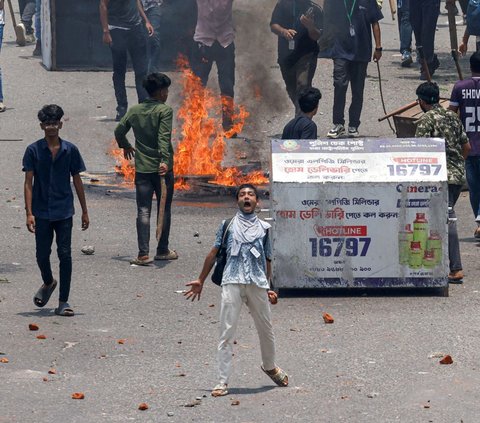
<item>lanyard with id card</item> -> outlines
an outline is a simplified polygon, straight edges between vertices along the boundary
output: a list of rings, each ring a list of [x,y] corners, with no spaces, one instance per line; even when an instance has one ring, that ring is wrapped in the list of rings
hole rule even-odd
[[[356,3],[357,0],[353,0],[352,5],[349,12],[349,9],[348,11],[347,0],[344,0],[345,9],[346,9],[347,16],[349,23],[349,28],[350,36],[353,37],[355,36],[355,30],[354,26],[352,22],[352,18],[354,10]]]

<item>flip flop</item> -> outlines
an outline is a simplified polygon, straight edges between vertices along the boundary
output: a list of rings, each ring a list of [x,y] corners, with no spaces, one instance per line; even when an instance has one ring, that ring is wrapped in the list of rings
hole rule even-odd
[[[138,257],[133,259],[130,262],[130,264],[133,264],[139,266],[147,266],[153,263],[153,259],[149,257],[150,258],[144,259],[139,259]]]
[[[44,307],[48,302],[51,296],[57,285],[57,281],[54,279],[52,283],[45,288],[42,287],[38,290],[33,299],[34,304],[38,307]]]
[[[288,376],[285,371],[280,368],[281,367],[276,367],[276,373],[272,374],[266,371],[262,365],[261,367],[262,371],[268,376],[269,376],[274,383],[281,387],[285,387],[288,386],[289,380]]]
[[[74,312],[72,308],[67,302],[60,304],[58,308],[55,309],[55,314],[61,316],[69,317],[74,316]]]

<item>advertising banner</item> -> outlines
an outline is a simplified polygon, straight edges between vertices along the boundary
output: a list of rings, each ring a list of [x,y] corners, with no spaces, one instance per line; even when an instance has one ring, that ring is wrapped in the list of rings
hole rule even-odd
[[[279,288],[357,287],[417,286],[426,287],[446,286],[447,282],[447,205],[448,195],[444,141],[439,139],[345,139],[341,140],[272,140],[272,205],[274,216],[273,247],[274,251],[275,286]]]

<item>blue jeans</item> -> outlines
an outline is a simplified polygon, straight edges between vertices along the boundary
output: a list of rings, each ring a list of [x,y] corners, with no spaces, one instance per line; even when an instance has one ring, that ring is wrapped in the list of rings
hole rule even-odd
[[[1,67],[0,70],[0,102],[3,102],[3,98],[2,83],[2,76]],[[1,52],[1,48],[3,37],[4,24],[0,24],[0,54]]]
[[[137,212],[137,222],[136,220],[139,253],[138,257],[149,255],[150,227],[150,221],[153,193],[155,193],[157,200],[157,213],[160,204],[161,190],[160,176],[156,173],[144,173],[136,172],[135,177]],[[165,177],[167,192],[163,224],[162,234],[157,246],[156,255],[165,254],[169,252],[169,237],[171,222],[171,206],[173,198],[174,188],[174,176],[173,171],[168,171]]]
[[[411,52],[412,34],[412,27],[410,21],[409,0],[397,0],[398,18],[398,22],[400,42],[400,51],[402,54],[406,51]]]
[[[35,13],[35,36],[37,40],[37,41],[41,41],[41,0],[36,0]]]
[[[457,220],[454,208],[461,192],[462,186],[460,185],[456,185],[448,184],[448,243],[449,265],[450,271],[454,272],[462,269],[460,250],[457,228],[456,221]]]
[[[36,218],[35,223],[36,257],[42,278],[44,284],[49,285],[53,282],[53,278],[50,260],[51,250],[54,234],[56,235],[57,253],[60,263],[60,284],[59,301],[64,302],[68,301],[70,289],[72,269],[71,246],[71,240],[73,220],[71,216],[70,218],[58,221],[52,221]]]
[[[162,11],[161,6],[155,6],[148,9],[145,13],[150,22],[154,29],[154,33],[152,37],[148,37],[148,74],[160,71],[159,67],[160,53],[160,46],[161,42],[160,35],[162,20]]]
[[[113,82],[117,104],[117,112],[126,111],[128,107],[125,79],[127,68],[127,53],[130,54],[135,76],[135,82],[138,100],[139,104],[146,99],[148,95],[142,84],[144,79],[147,74],[147,49],[146,32],[143,24],[139,24],[129,30],[113,29],[110,31],[112,39],[111,49],[113,64]]]
[[[479,216],[480,208],[480,156],[468,156],[465,162],[466,176],[469,189],[469,194],[471,207],[474,215],[475,219]]]

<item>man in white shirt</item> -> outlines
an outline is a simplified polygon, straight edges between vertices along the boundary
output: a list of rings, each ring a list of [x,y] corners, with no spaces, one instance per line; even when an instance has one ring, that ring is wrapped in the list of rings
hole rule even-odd
[[[217,65],[219,82],[222,100],[223,127],[226,132],[232,128],[232,121],[235,75],[235,56],[234,33],[232,14],[233,0],[197,0],[198,13],[197,24],[194,36],[195,45],[192,57],[192,70],[201,80],[205,87],[214,61]]]

